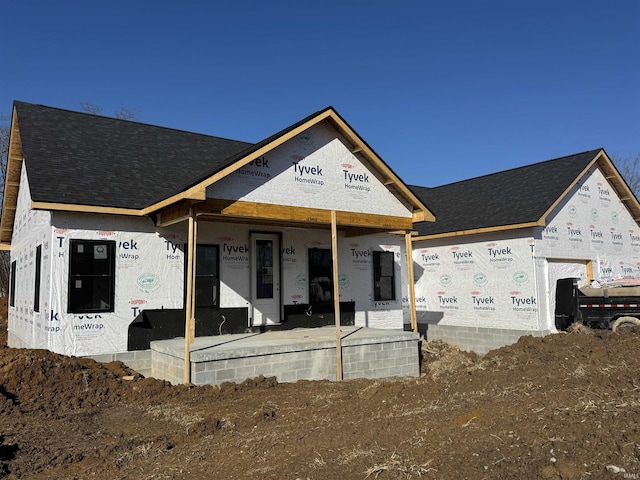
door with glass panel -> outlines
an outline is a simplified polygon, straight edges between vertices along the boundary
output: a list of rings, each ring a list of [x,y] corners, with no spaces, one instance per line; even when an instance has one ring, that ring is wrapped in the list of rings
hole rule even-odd
[[[279,324],[280,320],[281,299],[280,294],[280,239],[278,234],[251,233],[251,268],[252,324],[255,326]]]

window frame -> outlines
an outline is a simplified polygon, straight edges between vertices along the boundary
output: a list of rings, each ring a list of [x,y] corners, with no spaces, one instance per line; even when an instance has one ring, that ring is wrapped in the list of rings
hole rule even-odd
[[[67,305],[67,313],[77,314],[94,313],[107,313],[114,312],[115,304],[115,282],[116,270],[115,266],[116,248],[116,242],[112,240],[71,239],[69,247],[69,261]],[[73,293],[74,281],[93,278],[108,278],[109,296],[108,300],[110,305],[106,308],[82,307],[76,304],[78,298]],[[79,263],[73,261],[78,252],[74,253],[74,246],[80,244],[92,246],[101,245],[107,245],[108,274],[74,273],[74,269]]]
[[[307,250],[307,258],[308,262],[307,266],[308,276],[308,296],[309,304],[323,304],[333,302],[334,298],[333,273],[333,258],[331,248],[318,248],[314,247]],[[311,256],[315,253],[321,253],[323,256],[321,260],[325,258],[327,254],[329,259],[328,271],[325,272],[327,266],[321,263],[316,263],[316,268],[312,270],[312,258],[317,258]],[[320,294],[325,298],[317,298]],[[317,281],[313,280],[316,278],[321,279]],[[328,293],[328,298],[325,297]]]
[[[15,307],[16,287],[16,279],[17,261],[15,260],[11,262],[10,279],[10,284],[9,307]]]
[[[42,245],[38,245],[36,248],[35,259],[35,270],[34,287],[34,291],[33,308],[34,312],[40,312],[40,299],[41,277],[42,255]]]
[[[196,244],[195,267],[195,305],[196,309],[220,309],[220,244]],[[216,257],[215,264],[215,273],[198,273],[199,260],[198,260],[200,251],[206,248],[215,248],[216,252],[215,257]],[[212,302],[207,302],[199,303],[198,294],[199,290],[198,287],[198,278],[213,278],[215,279],[212,285],[215,289],[216,294]]]
[[[374,297],[374,301],[378,302],[389,301],[396,301],[396,294],[395,261],[395,253],[392,251],[379,251],[373,251],[373,275]],[[382,260],[385,257],[391,257],[391,268],[390,275],[384,275]],[[383,291],[382,283],[382,279],[390,279],[383,283],[390,284],[391,294],[389,298],[382,295]]]

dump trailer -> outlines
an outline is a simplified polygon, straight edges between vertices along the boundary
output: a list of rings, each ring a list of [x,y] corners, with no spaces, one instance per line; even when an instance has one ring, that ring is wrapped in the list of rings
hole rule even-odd
[[[557,280],[556,289],[555,323],[558,330],[567,330],[575,321],[591,328],[608,329],[618,332],[622,327],[640,326],[640,282],[636,280],[621,280],[603,284],[592,282],[592,284],[579,287],[577,278],[565,278]]]

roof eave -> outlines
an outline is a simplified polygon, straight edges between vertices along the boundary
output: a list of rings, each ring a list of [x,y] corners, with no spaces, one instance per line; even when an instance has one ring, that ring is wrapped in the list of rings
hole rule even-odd
[[[34,210],[65,211],[72,212],[93,213],[119,215],[138,216],[144,216],[143,209],[133,209],[117,207],[77,204],[71,204],[48,202],[32,201],[30,207]]]
[[[11,245],[10,244],[12,236],[19,189],[22,166],[24,160],[24,156],[18,123],[17,111],[14,105],[10,129],[9,148],[8,153],[2,204],[2,214],[0,220],[0,243]]]
[[[539,221],[532,221],[518,224],[504,225],[500,226],[484,227],[480,228],[439,233],[435,234],[419,235],[412,238],[412,241],[429,240],[435,239],[456,237],[460,236],[486,233],[510,231],[541,226],[545,225]]]
[[[338,113],[331,109],[332,114],[330,118],[331,121],[352,145],[351,152],[354,154],[363,154],[367,159],[382,175],[384,179],[383,182],[388,189],[394,190],[413,207],[412,217],[414,223],[425,221],[431,222],[435,222],[435,216],[428,208],[395,173],[359,135],[350,126]]]
[[[540,220],[542,226],[546,225],[548,217],[556,207],[583,178],[589,171],[596,164],[604,174],[605,178],[613,187],[617,195],[623,203],[631,215],[634,221],[640,226],[640,203],[622,176],[606,153],[604,149],[600,149],[596,155],[576,178],[547,210],[543,215]]]
[[[600,151],[587,165],[565,189],[562,193],[547,209],[544,213],[539,220],[541,226],[546,226],[548,217],[558,205],[561,201],[562,202],[572,189],[581,181],[584,176],[593,166],[596,162],[600,154],[604,151],[600,149]]]
[[[602,148],[595,160],[605,176],[605,179],[612,185],[618,196],[630,213],[634,221],[640,226],[640,203],[631,189],[612,161]]]

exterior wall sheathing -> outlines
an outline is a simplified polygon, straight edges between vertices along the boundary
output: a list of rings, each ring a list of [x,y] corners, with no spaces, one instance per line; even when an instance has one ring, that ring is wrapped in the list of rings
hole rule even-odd
[[[24,163],[23,162],[11,244],[11,261],[15,268],[14,306],[9,305],[8,332],[8,342],[11,347],[48,348],[52,337],[56,335],[55,328],[50,322],[50,290],[52,281],[51,260],[52,239],[51,230],[51,212],[30,210],[31,199],[28,180]],[[39,303],[35,305],[35,290],[36,269],[35,256],[38,245],[41,247],[41,270]]]

